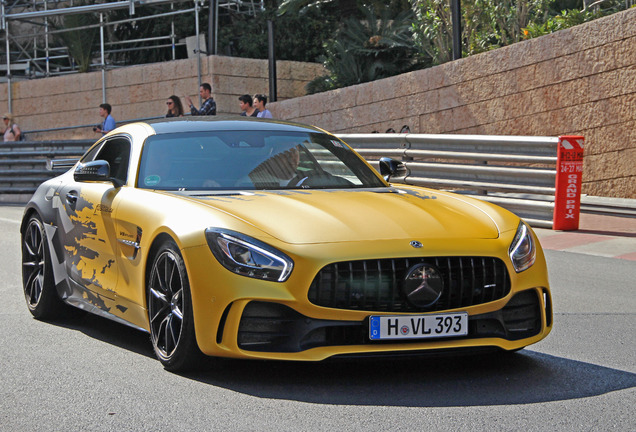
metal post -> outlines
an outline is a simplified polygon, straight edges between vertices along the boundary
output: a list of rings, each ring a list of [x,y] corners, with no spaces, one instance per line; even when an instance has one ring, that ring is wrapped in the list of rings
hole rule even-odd
[[[104,34],[104,25],[103,14],[104,13],[100,12],[100,38],[101,60],[101,64],[102,86],[102,103],[106,103],[106,78],[105,57]]]
[[[275,102],[277,99],[277,87],[276,64],[274,44],[274,26],[272,20],[267,20],[268,38],[268,50],[269,72],[269,98],[270,102]]]
[[[7,75],[8,109],[9,112],[12,112],[12,85],[10,55],[10,49],[9,40],[10,36],[9,27],[9,22],[7,21],[5,26],[6,46],[6,55]]]
[[[195,19],[196,41],[197,68],[198,76],[198,88],[202,85],[201,73],[201,68],[200,45],[200,40],[199,19],[199,15],[200,5],[198,0],[195,0]],[[199,91],[199,108],[202,104],[202,99]]]
[[[39,58],[38,53],[38,38],[37,34],[33,34],[33,59]],[[33,6],[36,7],[37,5],[37,1],[33,0]],[[35,60],[33,60],[33,65],[36,65]]]
[[[50,77],[50,60],[49,45],[48,22],[48,18],[46,17],[44,18],[45,36],[45,59],[46,57],[45,63],[46,67],[45,68],[46,74],[45,72],[46,77]],[[45,0],[44,5],[44,9],[46,12],[47,8],[47,4],[48,4]]]
[[[214,0],[214,14],[215,18],[214,31],[214,50],[213,52],[215,55],[218,54],[218,38],[219,18],[218,20],[219,14],[218,12],[219,8],[219,4],[218,0]]]
[[[461,35],[461,0],[451,0],[451,14],[453,43],[452,48],[452,56],[453,60],[456,60],[462,58]]]
[[[176,39],[174,21],[174,17],[172,17],[171,20],[171,38],[172,60],[176,60],[176,52],[175,41]],[[174,3],[171,3],[171,11],[174,11]]]
[[[218,25],[218,0],[210,0],[209,12],[208,27],[208,51],[207,49],[209,55],[217,55],[217,47]]]

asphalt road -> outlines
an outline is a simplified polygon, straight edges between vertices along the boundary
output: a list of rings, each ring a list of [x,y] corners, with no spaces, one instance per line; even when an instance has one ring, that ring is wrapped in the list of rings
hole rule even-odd
[[[547,251],[555,312],[555,327],[549,338],[514,355],[441,359],[402,358],[397,360],[335,361],[319,363],[297,363],[229,361],[211,365],[208,371],[182,375],[165,372],[153,356],[147,335],[94,316],[49,323],[34,320],[27,311],[21,286],[19,223],[22,207],[0,207],[0,294],[0,431],[161,431],[165,430],[318,431],[503,430],[547,431],[556,430],[577,431],[636,430],[636,264],[631,261],[565,252]]]

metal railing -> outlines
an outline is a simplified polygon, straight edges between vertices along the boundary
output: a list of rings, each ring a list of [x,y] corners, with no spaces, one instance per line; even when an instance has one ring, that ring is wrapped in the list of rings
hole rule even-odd
[[[96,140],[58,140],[56,141],[34,141],[0,142],[0,193],[1,201],[25,202],[35,190],[40,183],[64,172],[64,169],[51,170],[47,169],[47,161],[56,158],[73,158],[78,159]]]
[[[381,157],[389,157],[403,162],[407,168],[407,174],[403,177],[390,180],[393,182],[429,187],[471,195],[509,209],[537,227],[551,228],[553,218],[558,138],[553,137],[455,135],[411,134],[341,134],[337,135],[354,148],[375,167]]]
[[[377,169],[380,157],[390,157],[405,163],[408,173],[404,177],[390,179],[395,183],[402,183],[448,190],[470,195],[502,206],[514,212],[536,227],[551,228],[554,205],[556,153],[557,138],[547,137],[400,134],[339,134],[341,138],[354,148]],[[65,168],[47,169],[47,161],[53,159],[78,158],[95,140],[60,140],[56,141],[25,141],[0,144],[0,196],[18,202],[25,202],[41,182],[63,172]],[[636,217],[636,200],[587,196],[581,196],[581,212],[626,217]]]

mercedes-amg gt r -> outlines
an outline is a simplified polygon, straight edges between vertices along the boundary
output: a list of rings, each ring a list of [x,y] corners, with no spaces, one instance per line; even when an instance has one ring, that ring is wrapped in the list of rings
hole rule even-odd
[[[552,328],[551,298],[544,255],[535,234],[523,220],[506,210],[467,196],[396,183],[406,170],[399,161],[381,160],[379,173],[339,138],[318,128],[297,124],[235,117],[170,119],[124,125],[101,138],[65,173],[42,184],[27,205],[21,227],[23,287],[29,311],[38,319],[48,319],[68,313],[70,305],[149,333],[156,355],[167,370],[182,370],[193,366],[204,356],[314,361],[337,356],[386,355],[481,348],[515,351],[545,338]]]

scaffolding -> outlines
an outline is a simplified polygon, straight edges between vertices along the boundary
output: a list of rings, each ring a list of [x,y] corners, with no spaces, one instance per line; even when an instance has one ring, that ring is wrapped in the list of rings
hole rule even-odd
[[[68,46],[55,46],[50,42],[59,33],[99,29],[99,57],[96,62],[91,62],[90,69],[102,71],[102,99],[106,102],[105,88],[106,70],[121,66],[108,59],[115,54],[121,52],[170,48],[173,61],[177,56],[176,51],[179,46],[188,46],[186,39],[194,38],[194,48],[188,51],[188,57],[196,56],[198,60],[199,82],[201,81],[201,54],[217,54],[218,14],[223,11],[254,16],[264,10],[263,0],[122,0],[90,4],[74,5],[73,0],[1,0],[0,13],[0,25],[4,38],[4,53],[0,52],[0,82],[8,82],[8,109],[12,109],[11,81],[15,80],[39,78],[79,72],[78,66],[70,54]],[[107,28],[133,22],[148,21],[165,17],[172,17],[170,34],[149,38],[114,41],[107,41]],[[71,28],[55,28],[51,21],[71,14],[98,14],[98,23]],[[175,33],[174,16],[192,13],[194,20],[194,34],[187,38],[178,40]],[[203,9],[210,9],[208,28],[208,50],[201,37],[199,17]],[[136,8],[170,4],[170,11],[143,16],[136,16]],[[107,21],[105,14],[109,12],[128,9],[128,18],[116,21]]]

